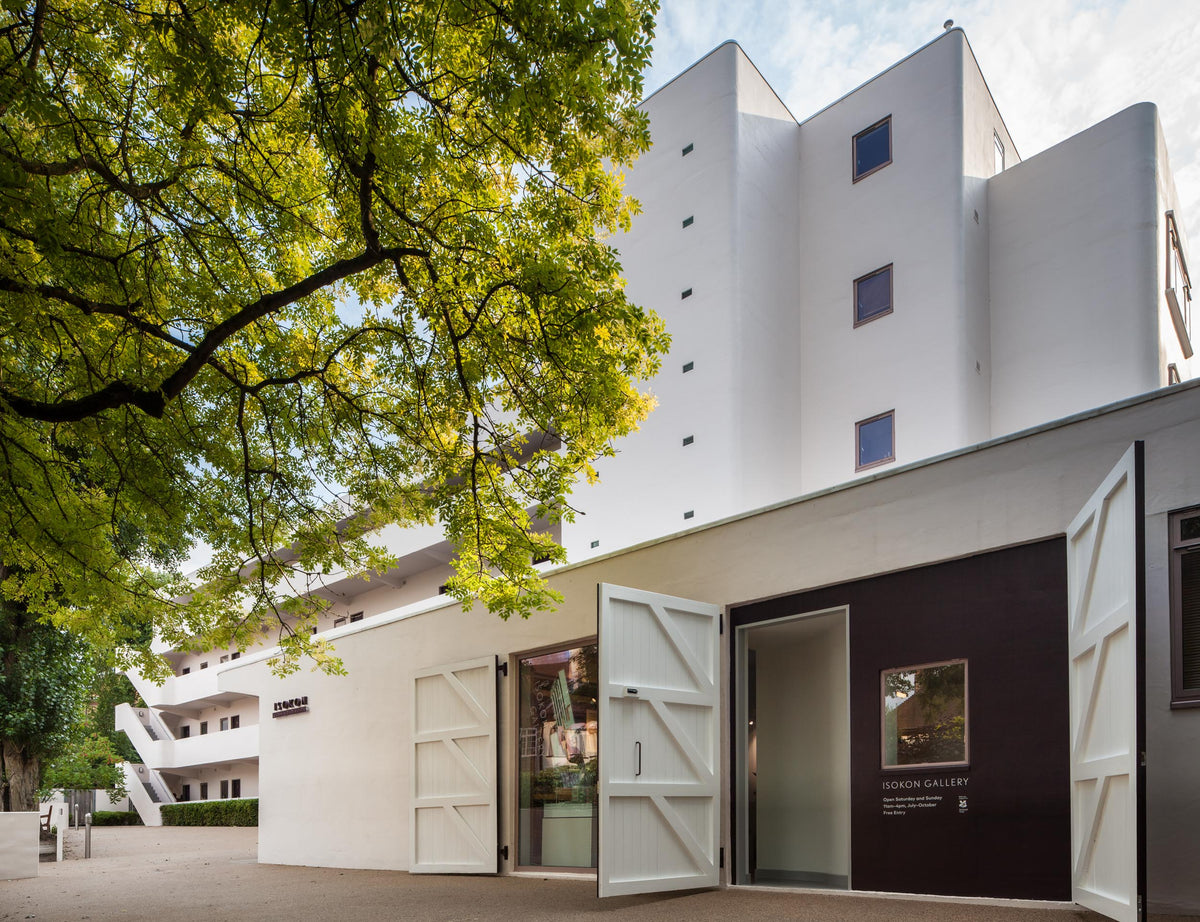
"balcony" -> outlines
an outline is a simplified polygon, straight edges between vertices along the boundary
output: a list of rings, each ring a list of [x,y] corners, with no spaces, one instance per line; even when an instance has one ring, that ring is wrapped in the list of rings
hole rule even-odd
[[[259,751],[259,727],[255,725],[183,739],[173,739],[160,724],[156,727],[153,712],[143,709],[135,709],[126,703],[116,708],[116,727],[127,734],[147,767],[155,771],[177,772],[198,766],[256,759]]]
[[[127,673],[136,689],[148,706],[192,717],[202,708],[230,703],[242,696],[220,691],[218,687],[218,674],[232,663],[227,663],[181,676],[170,677],[161,685],[156,685],[140,676],[135,670]]]

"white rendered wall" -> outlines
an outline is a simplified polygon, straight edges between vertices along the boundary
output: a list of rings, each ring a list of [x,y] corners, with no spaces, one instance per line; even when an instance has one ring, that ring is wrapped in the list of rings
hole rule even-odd
[[[971,49],[964,36],[962,72],[963,113],[962,242],[963,263],[958,267],[964,310],[960,359],[965,363],[965,376],[975,384],[967,391],[968,405],[967,443],[984,441],[992,436],[991,405],[990,278],[987,191],[990,178],[996,173],[995,138],[999,136],[1004,146],[1006,170],[1021,161]]]
[[[863,483],[561,571],[550,582],[565,595],[560,611],[507,623],[482,610],[464,613],[455,604],[398,620],[358,626],[337,642],[350,676],[334,678],[304,671],[281,680],[271,677],[264,662],[244,663],[222,675],[226,689],[261,696],[264,717],[276,699],[309,695],[309,713],[262,722],[260,858],[262,862],[404,869],[408,863],[410,684],[414,669],[496,653],[505,662],[511,654],[592,636],[596,629],[596,584],[602,580],[724,605],[832,584],[1060,534],[1094,488],[1135,437],[1147,439],[1148,478],[1147,511],[1151,514],[1200,502],[1200,470],[1189,461],[1200,453],[1200,390],[1193,385],[1139,405]],[[1200,807],[1186,769],[1200,758],[1200,742],[1187,735],[1169,736],[1151,720],[1151,853],[1193,835],[1200,824]],[[502,791],[513,792],[516,680],[511,676],[500,683]],[[357,791],[387,792],[374,802],[370,824],[346,805],[345,788],[350,777]],[[1200,907],[1200,881],[1184,875],[1172,885],[1193,912]],[[515,846],[510,794],[500,801],[505,843]],[[1168,670],[1161,647],[1152,646],[1148,675]],[[1152,603],[1147,615],[1161,636],[1164,611]],[[1163,785],[1168,765],[1178,780],[1173,788]],[[1200,711],[1166,716],[1183,723]],[[1150,582],[1163,580],[1162,569],[1150,571]],[[1195,861],[1194,848],[1179,859]]]
[[[1159,343],[1159,385],[1168,385],[1168,364],[1175,364],[1183,382],[1200,374],[1200,358],[1185,358],[1182,346],[1174,327],[1165,295],[1166,283],[1166,263],[1169,246],[1167,239],[1166,212],[1173,210],[1177,229],[1183,244],[1183,252],[1190,272],[1194,273],[1195,296],[1200,299],[1200,266],[1189,247],[1185,215],[1181,212],[1161,125],[1156,115],[1155,121],[1156,237],[1157,271],[1157,308]],[[1200,348],[1200,308],[1193,302],[1191,327],[1189,339],[1194,351]]]
[[[855,422],[894,409],[896,456],[900,464],[969,444],[981,381],[963,347],[970,337],[964,309],[962,77],[964,38],[953,30],[800,125],[800,272],[801,470],[805,493],[855,477]],[[853,279],[893,263],[894,312],[854,328]],[[852,183],[852,136],[891,114],[893,163],[857,182]]]
[[[1153,105],[1141,104],[1129,108],[1006,171],[989,182],[992,374],[992,429],[997,436],[1154,389],[1160,385],[1158,251],[1155,228],[1161,224],[1156,189],[1157,116]]]
[[[642,213],[635,217],[630,231],[613,240],[621,255],[630,299],[659,313],[673,338],[671,348],[650,388],[660,403],[638,432],[618,444],[616,457],[596,465],[602,481],[596,486],[579,485],[569,501],[581,513],[576,522],[562,527],[569,560],[579,560],[730,514],[736,509],[736,445],[730,435],[735,429],[736,383],[731,349],[735,348],[733,310],[737,297],[733,255],[735,248],[735,183],[737,123],[737,73],[741,51],[726,42],[643,103],[650,120],[653,146],[627,175],[626,191],[641,203]],[[694,370],[684,375],[682,365],[693,361]],[[695,223],[684,229],[681,222],[690,216]],[[691,434],[695,442],[685,447],[681,442]],[[685,157],[681,150],[690,143],[694,149]],[[694,520],[683,519],[687,510],[695,512]]]
[[[0,880],[7,880],[37,877],[39,869],[39,833],[40,813],[35,812],[0,812]]]
[[[732,366],[735,404],[732,430],[722,433],[706,420],[705,438],[731,442],[738,451],[734,472],[738,510],[754,508],[801,492],[801,426],[783,422],[796,419],[801,411],[800,314],[801,279],[797,257],[801,216],[797,206],[801,166],[800,127],[740,47],[736,48],[736,158],[734,215],[735,225],[734,275],[736,298],[730,306],[734,340],[721,346]]]

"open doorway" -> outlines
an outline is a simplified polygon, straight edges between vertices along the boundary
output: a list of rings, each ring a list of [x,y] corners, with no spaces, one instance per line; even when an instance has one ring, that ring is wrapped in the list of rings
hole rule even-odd
[[[737,856],[734,882],[742,884],[848,889],[850,882],[849,854],[850,804],[848,641],[848,612],[844,607],[752,624],[737,629],[735,691],[737,780],[735,825]]]

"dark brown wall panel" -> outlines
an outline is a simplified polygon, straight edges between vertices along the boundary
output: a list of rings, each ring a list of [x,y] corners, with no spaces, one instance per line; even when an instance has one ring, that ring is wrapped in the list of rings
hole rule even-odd
[[[1054,900],[1070,900],[1069,738],[1066,555],[1064,539],[1059,538],[734,608],[731,620],[739,625],[843,605],[849,605],[851,710],[852,885],[853,889]],[[969,767],[883,771],[881,764],[880,671],[962,658],[968,659]]]

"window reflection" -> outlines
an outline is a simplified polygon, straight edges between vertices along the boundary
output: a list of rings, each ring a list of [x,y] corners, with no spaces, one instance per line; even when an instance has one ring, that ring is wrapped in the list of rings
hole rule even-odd
[[[888,767],[965,763],[967,755],[966,661],[958,661],[942,664],[883,671],[883,766]]]
[[[551,867],[595,867],[597,863],[598,820],[597,801],[598,730],[597,645],[590,645],[521,659],[519,669],[520,684],[519,719],[519,865]]]

